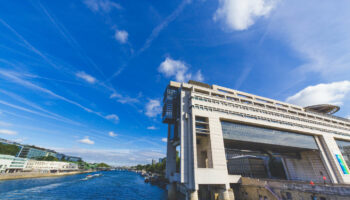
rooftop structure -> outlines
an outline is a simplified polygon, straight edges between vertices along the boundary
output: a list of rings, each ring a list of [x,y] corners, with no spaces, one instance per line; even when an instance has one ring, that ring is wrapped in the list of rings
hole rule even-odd
[[[308,111],[319,113],[326,114],[330,114],[330,115],[335,113],[339,111],[340,109],[340,107],[335,105],[323,104],[319,104],[321,105],[316,105],[305,107],[304,109]]]
[[[239,183],[242,177],[262,178],[289,181],[299,181],[321,183],[325,181],[335,184],[350,184],[350,174],[348,166],[350,162],[350,120],[332,115],[340,108],[336,106],[326,105],[311,106],[304,108],[299,106],[255,95],[216,85],[210,85],[194,81],[187,83],[170,82],[164,93],[163,122],[168,124],[168,133],[166,175],[170,182],[169,193],[180,192],[189,200],[201,199],[217,193],[221,199],[230,200],[234,199],[233,190],[235,184]],[[176,155],[179,151],[180,165],[176,165]]]

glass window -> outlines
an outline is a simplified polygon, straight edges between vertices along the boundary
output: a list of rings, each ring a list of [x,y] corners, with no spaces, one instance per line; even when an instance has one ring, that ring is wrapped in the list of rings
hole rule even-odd
[[[284,131],[258,127],[240,124],[230,122],[223,121],[221,122],[223,134],[224,139],[229,139],[241,141],[260,143],[276,145],[292,147],[318,150],[317,145],[313,136],[306,135]]]
[[[347,165],[350,166],[350,143],[349,141],[337,140],[336,141],[336,142],[340,150]]]

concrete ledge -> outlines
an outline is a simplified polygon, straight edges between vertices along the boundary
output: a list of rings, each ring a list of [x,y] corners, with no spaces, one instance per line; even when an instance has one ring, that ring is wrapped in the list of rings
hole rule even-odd
[[[11,173],[4,174],[0,174],[0,180],[6,180],[21,179],[34,178],[51,177],[55,177],[73,175],[86,173],[93,172],[91,171],[73,171],[75,172],[70,172],[52,173],[15,173],[9,174]]]

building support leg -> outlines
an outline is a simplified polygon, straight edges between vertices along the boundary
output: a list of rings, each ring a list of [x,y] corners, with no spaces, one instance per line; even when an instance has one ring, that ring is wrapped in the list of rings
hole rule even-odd
[[[198,191],[196,190],[192,191],[188,191],[187,196],[188,196],[187,199],[190,200],[198,200]]]
[[[177,197],[176,196],[177,191],[176,188],[176,183],[169,183],[168,186],[168,200],[176,200]]]
[[[235,200],[233,191],[230,187],[230,189],[226,189],[223,193],[223,200],[234,200],[234,198]]]

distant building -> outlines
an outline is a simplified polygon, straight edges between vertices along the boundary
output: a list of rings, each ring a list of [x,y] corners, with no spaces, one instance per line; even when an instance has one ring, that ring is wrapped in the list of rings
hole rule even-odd
[[[17,154],[16,153],[16,157],[32,159],[37,158],[43,157],[52,156],[58,159],[58,160],[62,160],[74,162],[78,162],[82,160],[82,158],[81,157],[71,156],[66,155],[61,153],[59,153],[53,150],[47,149],[42,148],[28,145],[24,145],[14,142],[4,139],[0,138],[0,143],[7,144],[15,145],[19,147],[19,150]]]
[[[60,153],[56,153],[56,156],[55,156],[58,160],[62,160],[65,156],[65,155]]]
[[[0,173],[10,173],[23,171],[27,164],[28,160],[29,159],[16,157],[15,156],[7,155],[0,154]]]
[[[58,159],[57,157],[57,153],[53,151],[49,151],[47,154],[47,156],[52,156]]]
[[[18,154],[18,157],[25,158],[35,158],[44,157],[48,156],[49,152],[44,150],[32,147],[26,146],[24,146],[24,148],[23,146]]]
[[[25,168],[25,171],[44,172],[48,173],[51,172],[52,172],[73,171],[78,170],[78,165],[74,163],[65,162],[55,161],[45,161],[29,160]]]
[[[80,157],[69,156],[65,156],[65,160],[67,161],[78,162],[82,160]]]
[[[152,165],[156,164],[158,162],[156,160],[152,159]]]
[[[10,144],[19,145],[18,143],[4,139],[0,138],[0,143],[6,144]]]

